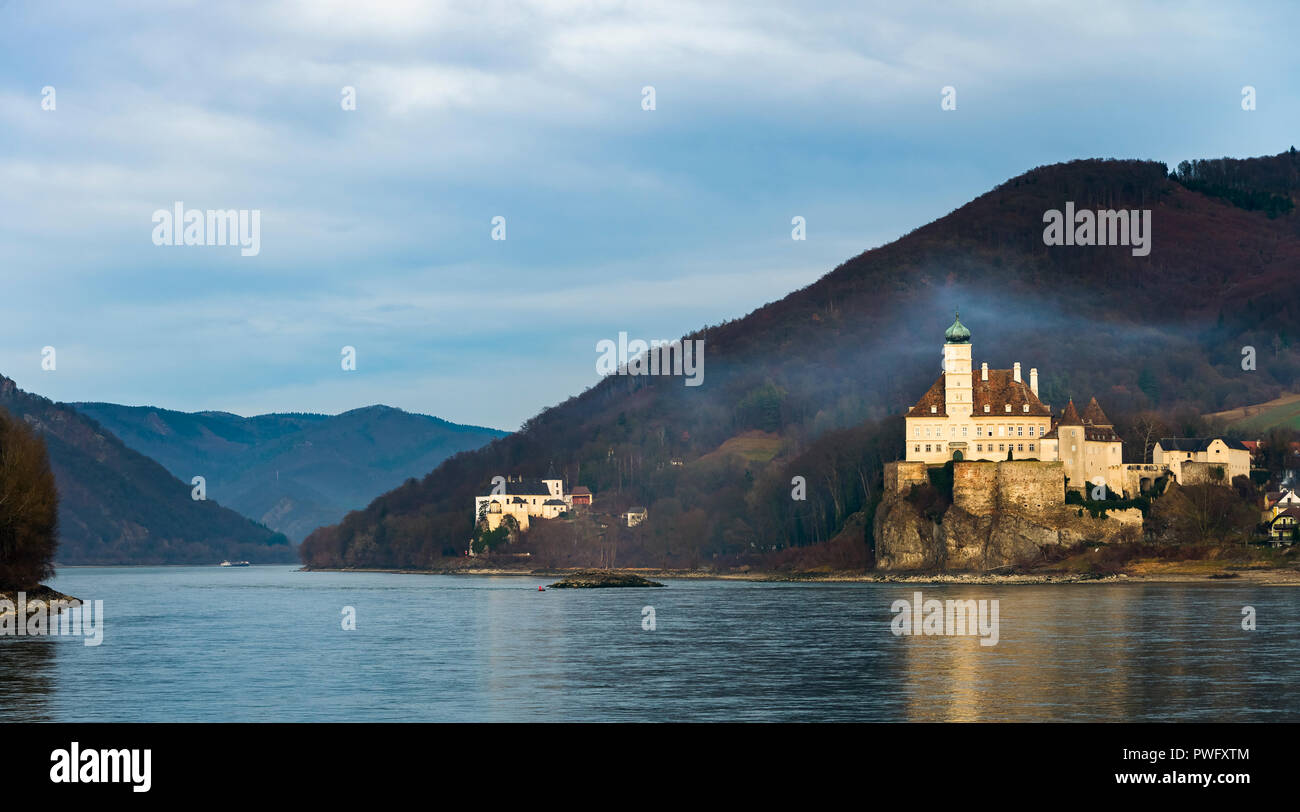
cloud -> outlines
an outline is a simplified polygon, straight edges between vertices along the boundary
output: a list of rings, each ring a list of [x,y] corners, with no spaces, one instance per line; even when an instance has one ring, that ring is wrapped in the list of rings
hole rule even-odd
[[[35,391],[65,400],[122,400],[197,409],[319,411],[385,402],[458,420],[510,427],[594,381],[590,346],[619,329],[665,338],[733,317],[805,284],[861,250],[899,236],[1031,166],[1090,154],[1163,158],[1284,149],[1300,121],[1296,92],[1277,83],[1300,67],[1275,4],[1242,15],[1208,4],[1065,3],[821,4],[809,8],[766,2],[348,2],[328,0],[211,3],[122,0],[109,6],[14,0],[0,7],[0,36],[10,67],[0,79],[0,369]],[[251,259],[227,249],[152,246],[150,214],[179,200],[195,208],[248,208],[263,212],[262,253]],[[343,342],[362,352],[365,386],[338,377],[336,356]],[[33,354],[48,343],[60,347],[60,371],[33,375]],[[1261,110],[1244,119],[1235,99],[1242,83],[1260,86]],[[958,87],[958,111],[939,111],[940,87]],[[790,217],[808,217],[808,242],[790,241]],[[507,217],[508,240],[490,240],[491,218]],[[56,87],[57,111],[41,110],[40,89]],[[356,111],[339,106],[344,85],[357,89]],[[640,108],[645,85],[657,90],[657,110]]]

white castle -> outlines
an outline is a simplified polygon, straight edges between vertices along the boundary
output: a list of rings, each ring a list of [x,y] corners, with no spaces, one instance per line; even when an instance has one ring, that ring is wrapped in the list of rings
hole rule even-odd
[[[1080,416],[1071,400],[1059,416],[1053,416],[1050,406],[1038,398],[1038,368],[1030,368],[1027,382],[1023,379],[1021,363],[1015,362],[1011,369],[991,369],[983,362],[977,375],[972,370],[971,332],[960,322],[959,315],[945,333],[943,372],[906,416],[906,460],[940,465],[950,459],[999,461],[1013,459],[1062,462],[1069,489],[1084,490],[1090,485],[1104,484],[1117,493],[1124,493],[1127,469],[1122,458],[1122,442],[1094,397]]]

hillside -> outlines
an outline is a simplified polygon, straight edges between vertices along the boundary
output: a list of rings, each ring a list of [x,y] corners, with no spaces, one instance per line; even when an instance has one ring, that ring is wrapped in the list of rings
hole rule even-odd
[[[423,476],[453,453],[474,449],[506,434],[499,430],[454,424],[437,418],[383,406],[356,409],[334,416],[315,414],[269,414],[247,418],[224,412],[187,413],[151,407],[132,407],[103,403],[76,403],[71,406],[117,435],[126,445],[154,459],[185,482],[196,474],[206,477],[208,496],[298,542],[315,528],[339,521],[349,510],[357,509],[409,478]]]
[[[60,564],[214,564],[228,558],[249,560],[254,563],[281,563],[295,560],[295,552],[286,539],[211,500],[197,501],[191,498],[191,485],[172,476],[157,462],[127,447],[115,435],[71,408],[18,389],[12,380],[0,375],[0,408],[31,426],[44,437],[59,496],[59,546],[54,560]]]
[[[1288,393],[1265,403],[1249,405],[1207,415],[1207,419],[1222,421],[1225,426],[1245,434],[1263,434],[1274,428],[1282,428],[1300,430],[1300,394]]]
[[[867,527],[878,496],[881,465],[902,453],[901,413],[923,393],[937,375],[942,334],[957,306],[973,334],[980,360],[1002,369],[1017,360],[1040,369],[1040,393],[1050,405],[1096,396],[1121,429],[1130,416],[1147,409],[1195,415],[1268,400],[1293,387],[1300,365],[1295,343],[1300,301],[1292,283],[1300,261],[1300,216],[1283,204],[1251,209],[1251,195],[1208,194],[1188,188],[1158,162],[1086,160],[1032,169],[890,244],[858,255],[810,285],[739,319],[696,332],[707,343],[705,385],[690,388],[674,377],[614,376],[528,421],[520,432],[479,451],[455,456],[419,482],[407,483],[303,543],[304,560],[316,565],[432,567],[462,546],[472,527],[472,495],[499,472],[535,476],[552,460],[568,481],[592,487],[601,509],[645,503],[651,514],[643,532],[619,552],[619,562],[688,565],[831,539],[856,513]],[[1070,201],[1080,208],[1151,209],[1153,240],[1149,256],[1134,256],[1128,247],[1046,246],[1043,214]],[[1300,158],[1293,152],[1234,165],[1234,193],[1257,182],[1271,195],[1290,194]],[[750,429],[779,435],[783,448],[769,463],[735,454],[703,462],[700,458]],[[791,476],[806,477],[807,501],[790,499]],[[1240,368],[1244,346],[1258,349],[1257,370]]]

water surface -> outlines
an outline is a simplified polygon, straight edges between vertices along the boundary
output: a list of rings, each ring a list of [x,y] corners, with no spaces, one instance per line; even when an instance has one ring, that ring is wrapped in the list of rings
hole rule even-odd
[[[741,720],[780,721],[1111,720],[1300,721],[1300,589],[1235,583],[1030,585],[1004,586],[769,583],[668,580],[668,589],[536,590],[554,578],[297,572],[291,565],[245,568],[66,568],[50,585],[78,597],[105,601],[104,644],[89,648],[76,639],[0,639],[0,721],[438,721]],[[975,637],[896,637],[890,632],[891,602],[919,590],[928,598],[1000,600],[1000,641],[981,647]],[[1258,631],[1242,630],[1242,606],[1256,607]],[[344,606],[356,608],[357,630],[341,628]],[[642,630],[643,606],[654,606],[656,630]]]

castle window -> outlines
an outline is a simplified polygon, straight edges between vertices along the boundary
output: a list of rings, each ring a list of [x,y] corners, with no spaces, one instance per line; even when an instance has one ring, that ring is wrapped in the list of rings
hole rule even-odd
[[[977,451],[983,451],[982,444],[977,444]]]
[[[931,413],[933,414],[937,413],[937,406],[931,406]]]
[[[989,413],[990,411],[990,406],[986,404],[983,409],[984,413]]]
[[[1008,413],[1012,412],[1011,411],[1011,405],[1009,404],[1005,404],[1005,411]]]
[[[919,453],[921,449],[920,444],[916,444],[914,448],[915,452]]]
[[[1023,436],[1024,434],[1024,429],[1023,425],[1018,425],[1017,428],[1017,436]]]
[[[1000,451],[1004,451],[1005,449],[1005,444],[999,443],[998,446],[998,450]]]
[[[1024,444],[1022,443],[1018,443],[1017,446],[1017,450],[1020,451],[1024,451]]]
[[[1035,449],[1035,444],[1030,442],[1029,447],[1029,451],[1033,452]]]
[[[925,450],[927,453],[931,451],[931,447],[930,443],[925,445]]]
[[[962,437],[964,437],[968,436],[968,427],[966,426],[962,426],[961,431]]]
[[[1029,411],[1029,404],[1024,404],[1023,407],[1023,412],[1028,413]]]

